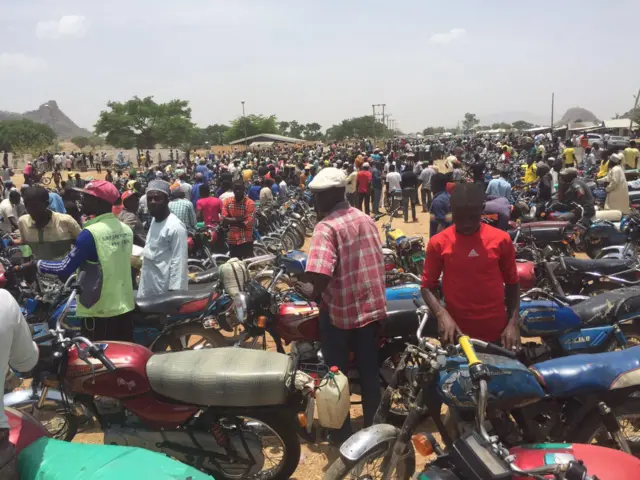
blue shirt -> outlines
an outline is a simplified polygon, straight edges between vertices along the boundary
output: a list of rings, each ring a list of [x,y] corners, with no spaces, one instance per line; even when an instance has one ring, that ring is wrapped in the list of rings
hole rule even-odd
[[[207,182],[211,180],[212,172],[205,166],[207,165],[197,165],[195,168],[195,173],[201,173],[207,181]]]
[[[198,200],[200,199],[200,186],[204,183],[194,183],[196,184],[192,187],[191,196],[191,200],[195,209]]]
[[[376,168],[374,167],[371,172],[372,172],[372,185],[373,189],[382,189],[382,179],[380,171]]]
[[[98,256],[95,242],[92,235],[88,230],[84,229],[80,233],[76,239],[75,244],[67,256],[63,260],[57,261],[46,261],[42,260],[38,261],[38,271],[41,273],[54,275],[59,277],[65,279],[72,275],[84,262],[98,262]]]
[[[64,202],[60,195],[54,192],[49,192],[49,209],[55,212],[59,213],[66,214],[66,210],[64,206]]]
[[[274,198],[277,198],[279,195],[280,189],[278,185],[274,183],[271,187],[271,188]]]
[[[445,191],[436,194],[433,199],[430,209],[430,214],[436,218],[430,221],[430,237],[436,234],[440,225],[446,228],[450,225],[446,218],[447,215],[451,213],[450,200],[450,195]]]
[[[261,186],[258,186],[254,185],[249,188],[248,195],[249,198],[254,201],[259,201]]]
[[[497,197],[503,197],[512,202],[511,191],[511,186],[509,182],[502,177],[496,179],[492,179],[487,187],[486,191],[486,195]]]

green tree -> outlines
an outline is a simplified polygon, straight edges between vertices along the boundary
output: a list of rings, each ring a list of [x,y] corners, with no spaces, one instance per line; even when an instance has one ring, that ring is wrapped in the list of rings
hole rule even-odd
[[[428,127],[423,130],[422,134],[426,136],[442,134],[446,131],[444,127]]]
[[[491,128],[494,129],[505,129],[507,130],[511,129],[511,125],[508,123],[503,122],[499,123],[495,123],[491,125]]]
[[[239,117],[232,121],[231,125],[225,134],[225,141],[228,143],[245,137],[245,131],[247,138],[258,134],[271,133],[278,134],[280,131],[278,122],[275,115],[268,116],[258,115],[249,115],[245,117]]]
[[[315,141],[322,139],[322,128],[320,124],[316,122],[312,122],[304,125],[304,140]]]
[[[105,145],[105,139],[102,137],[98,135],[94,135],[90,137],[89,138],[89,145],[93,148],[94,148]]]
[[[288,135],[291,137],[296,138],[302,138],[305,130],[305,126],[294,120],[290,122],[289,123],[289,131]]]
[[[468,132],[474,129],[474,127],[480,123],[480,121],[476,116],[474,113],[465,113],[464,119],[462,122],[462,129],[466,132]]]
[[[348,137],[351,138],[377,137],[381,137],[387,135],[388,131],[387,127],[381,122],[376,120],[374,125],[374,119],[372,115],[369,116],[358,117],[343,120],[340,124],[337,124],[328,129],[326,135],[327,139],[341,141]]]
[[[527,122],[523,120],[519,120],[517,121],[512,123],[511,126],[513,129],[520,130],[526,130],[532,128],[534,125],[531,123]]]
[[[223,145],[226,133],[230,127],[226,125],[219,124],[211,125],[204,128],[194,128],[190,142],[190,147],[204,147],[208,145]]]
[[[0,121],[0,150],[9,152],[20,153],[36,153],[43,150],[52,145],[56,138],[55,132],[47,125],[38,123],[24,119],[19,120],[12,120]]]
[[[90,145],[90,141],[89,137],[82,136],[78,136],[71,139],[71,142],[77,146],[78,148],[83,149],[88,146]]]
[[[107,105],[108,109],[101,112],[98,121],[95,126],[95,134],[100,135],[106,135],[106,142],[117,148],[131,148],[135,147],[140,150],[154,148],[158,143],[173,147],[186,143],[191,138],[194,126],[191,120],[191,111],[187,101],[175,100],[162,104],[156,103],[151,96],[140,99],[136,96],[124,103],[111,101]]]
[[[289,136],[289,134],[290,122],[284,121],[280,121],[282,122],[278,122],[278,127],[280,131],[281,134],[285,136]]]

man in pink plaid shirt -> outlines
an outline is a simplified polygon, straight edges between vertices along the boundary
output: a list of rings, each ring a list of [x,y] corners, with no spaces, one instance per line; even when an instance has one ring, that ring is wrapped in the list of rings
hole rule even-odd
[[[349,351],[353,348],[360,379],[365,427],[372,424],[374,415],[380,400],[380,387],[378,367],[378,347],[377,338],[379,322],[386,317],[386,306],[382,247],[378,231],[373,220],[361,211],[349,205],[345,199],[346,179],[344,172],[335,168],[323,168],[308,186],[314,192],[316,209],[321,220],[314,229],[306,270],[307,277],[314,287],[313,298],[322,295],[319,324],[324,358],[328,366],[336,366],[345,374],[349,368]],[[331,440],[339,444],[351,435],[351,423],[348,417],[344,425]]]

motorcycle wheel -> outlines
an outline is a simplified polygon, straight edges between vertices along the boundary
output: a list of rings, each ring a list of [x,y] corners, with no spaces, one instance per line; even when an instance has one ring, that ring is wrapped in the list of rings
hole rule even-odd
[[[231,345],[216,329],[206,329],[200,324],[192,323],[194,324],[186,324],[167,331],[155,340],[151,347],[152,352],[164,352],[169,351],[173,352],[196,349],[225,347]]]
[[[388,385],[397,367],[399,356],[403,353],[405,346],[401,344],[387,344],[381,349],[379,358],[380,362],[380,368],[381,386],[384,391]],[[408,414],[410,407],[410,400],[409,396],[410,384],[400,385],[394,392],[394,398],[391,403],[387,417],[387,422],[394,426],[401,427]]]
[[[295,241],[291,233],[287,232],[285,234],[280,237],[282,241],[284,248],[285,251],[288,252],[294,250],[295,246]]]
[[[294,239],[294,245],[296,249],[298,249],[302,248],[305,242],[305,237],[304,232],[299,228],[295,228],[297,229],[292,229],[290,232],[292,235]]]
[[[640,398],[630,397],[623,404],[612,408],[620,425],[621,429],[624,433],[632,453],[636,457],[640,457]],[[607,433],[601,417],[596,411],[593,415],[589,415],[584,425],[577,433],[574,441],[578,443],[593,444],[614,449],[618,449],[618,445]]]
[[[78,428],[78,418],[72,413],[66,410],[64,405],[50,402],[46,402],[40,410],[33,402],[22,405],[11,405],[11,407],[33,416],[38,422],[42,424],[52,437],[58,440],[70,442],[76,435]]]
[[[301,452],[300,444],[297,434],[296,422],[293,414],[275,413],[271,412],[260,413],[256,412],[249,414],[252,416],[225,417],[229,420],[238,420],[250,422],[256,421],[262,424],[259,431],[270,430],[267,435],[256,433],[260,437],[263,450],[268,452],[265,456],[265,464],[263,470],[254,475],[246,478],[265,480],[282,480],[289,479],[299,464]],[[267,461],[273,462],[274,458],[278,456],[276,451],[277,447],[276,442],[280,444],[282,451],[282,457],[279,463],[265,471],[267,467]],[[214,478],[237,479],[237,476],[228,476],[221,472],[212,472]]]
[[[393,447],[393,443],[386,442],[365,453],[358,459],[354,461],[350,461],[338,456],[325,473],[324,480],[361,479],[381,479],[383,463],[387,454]],[[399,462],[397,466],[392,478],[403,479],[411,478],[415,469],[415,454],[412,443],[409,443],[409,452]]]

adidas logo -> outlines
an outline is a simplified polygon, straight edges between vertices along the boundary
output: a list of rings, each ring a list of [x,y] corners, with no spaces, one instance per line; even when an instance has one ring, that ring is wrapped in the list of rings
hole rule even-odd
[[[468,257],[477,257],[480,255],[474,250],[476,249],[473,249],[469,252]]]

